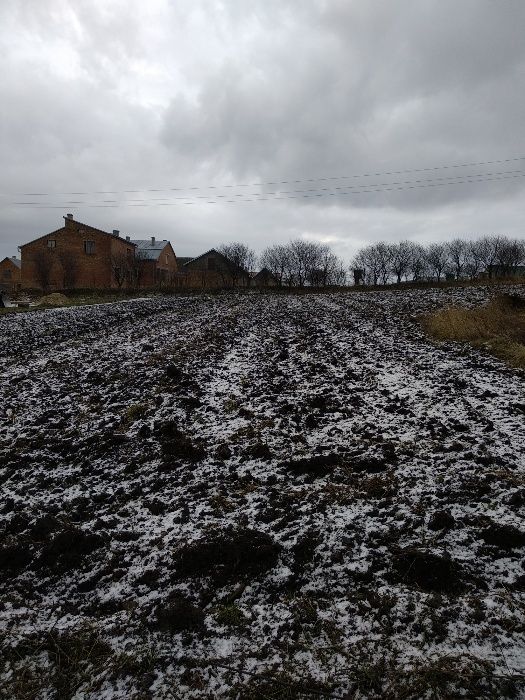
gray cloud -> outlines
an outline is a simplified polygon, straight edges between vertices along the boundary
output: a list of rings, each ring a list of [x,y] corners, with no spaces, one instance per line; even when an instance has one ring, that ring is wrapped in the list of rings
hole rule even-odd
[[[139,198],[210,195],[276,191],[276,186],[159,193],[100,195],[93,192],[299,180],[511,158],[525,155],[521,134],[525,113],[525,44],[520,36],[525,22],[525,6],[518,0],[498,4],[489,0],[406,0],[381,4],[338,0],[229,2],[125,1],[5,0],[0,7],[0,58],[4,79],[0,87],[0,257],[16,252],[17,245],[58,226],[65,211],[105,229],[117,228],[138,235],[154,234],[170,239],[181,256],[196,253],[227,239],[242,238],[259,249],[272,242],[300,235],[331,241],[338,252],[349,259],[357,246],[379,238],[411,237],[423,240],[496,232],[522,236],[524,178],[340,196],[276,201],[207,204],[208,199],[166,202],[174,206],[110,207],[105,198],[128,202]],[[311,183],[310,188],[419,180],[457,175],[525,170],[525,160],[489,166]],[[48,192],[52,195],[36,199],[57,209],[13,206],[14,201],[33,201],[24,192]],[[283,190],[307,188],[297,184],[278,186]],[[91,194],[71,197],[59,193],[81,191]]]

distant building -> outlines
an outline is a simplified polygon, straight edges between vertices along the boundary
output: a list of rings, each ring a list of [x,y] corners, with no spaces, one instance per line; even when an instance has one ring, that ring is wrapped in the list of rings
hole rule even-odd
[[[136,246],[135,253],[139,269],[142,268],[139,273],[139,287],[146,287],[182,286],[182,276],[178,272],[178,261],[174,251],[170,242],[166,240],[156,240],[155,236],[147,239],[134,239],[130,241]],[[129,240],[128,236],[125,240]]]
[[[250,285],[250,273],[234,263],[221,253],[215,249],[211,249],[205,253],[188,261],[182,266],[182,270],[186,273],[186,286],[193,288],[224,288],[247,287]]]
[[[266,267],[262,269],[251,278],[251,285],[260,288],[272,287],[281,286],[278,278]]]
[[[352,271],[354,280],[354,284],[355,286],[364,285],[365,281],[365,270],[361,268],[354,268]]]
[[[64,226],[21,246],[21,283],[23,288],[38,289],[46,292],[55,290],[131,288],[135,285],[134,275],[135,243],[120,237],[117,229],[111,233],[101,230],[75,220],[71,213],[64,217]]]
[[[4,258],[0,263],[0,290],[6,292],[17,292],[21,287],[21,261],[15,256]]]

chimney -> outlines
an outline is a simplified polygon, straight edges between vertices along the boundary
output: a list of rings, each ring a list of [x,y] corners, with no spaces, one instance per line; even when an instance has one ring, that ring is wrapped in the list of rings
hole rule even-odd
[[[115,237],[119,237],[119,235],[120,231],[116,229],[113,229],[113,234]]]
[[[72,213],[68,213],[67,216],[68,219],[72,220],[74,218]]]
[[[155,244],[155,237],[151,237],[151,245],[154,246]]]
[[[12,259],[16,260],[17,258],[15,254],[14,256],[13,254]]]
[[[125,240],[129,242],[131,240],[129,235],[125,237]]]

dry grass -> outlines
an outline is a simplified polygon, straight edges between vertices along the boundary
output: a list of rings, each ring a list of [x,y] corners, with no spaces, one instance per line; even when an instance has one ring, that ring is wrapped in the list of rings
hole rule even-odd
[[[509,364],[516,367],[525,368],[525,300],[515,295],[504,294],[495,298],[486,306],[474,309],[465,309],[453,307],[441,310],[423,318],[423,325],[428,334],[439,340],[446,340],[468,342],[477,347],[484,347]]]

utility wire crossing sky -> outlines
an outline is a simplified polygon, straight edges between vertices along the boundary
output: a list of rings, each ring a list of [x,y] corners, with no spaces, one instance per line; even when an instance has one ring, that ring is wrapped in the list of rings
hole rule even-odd
[[[366,243],[411,239],[421,243],[494,234],[523,237],[525,214],[524,152],[525,83],[525,2],[482,0],[398,0],[394,3],[369,3],[362,0],[255,0],[251,3],[191,0],[92,0],[87,4],[68,0],[4,0],[0,5],[0,128],[0,257],[14,254],[21,243],[56,229],[68,210],[99,229],[119,229],[136,238],[152,235],[172,240],[178,255],[193,255],[224,242],[239,240],[259,250],[267,245],[296,238],[330,243],[335,253],[349,260]]]

